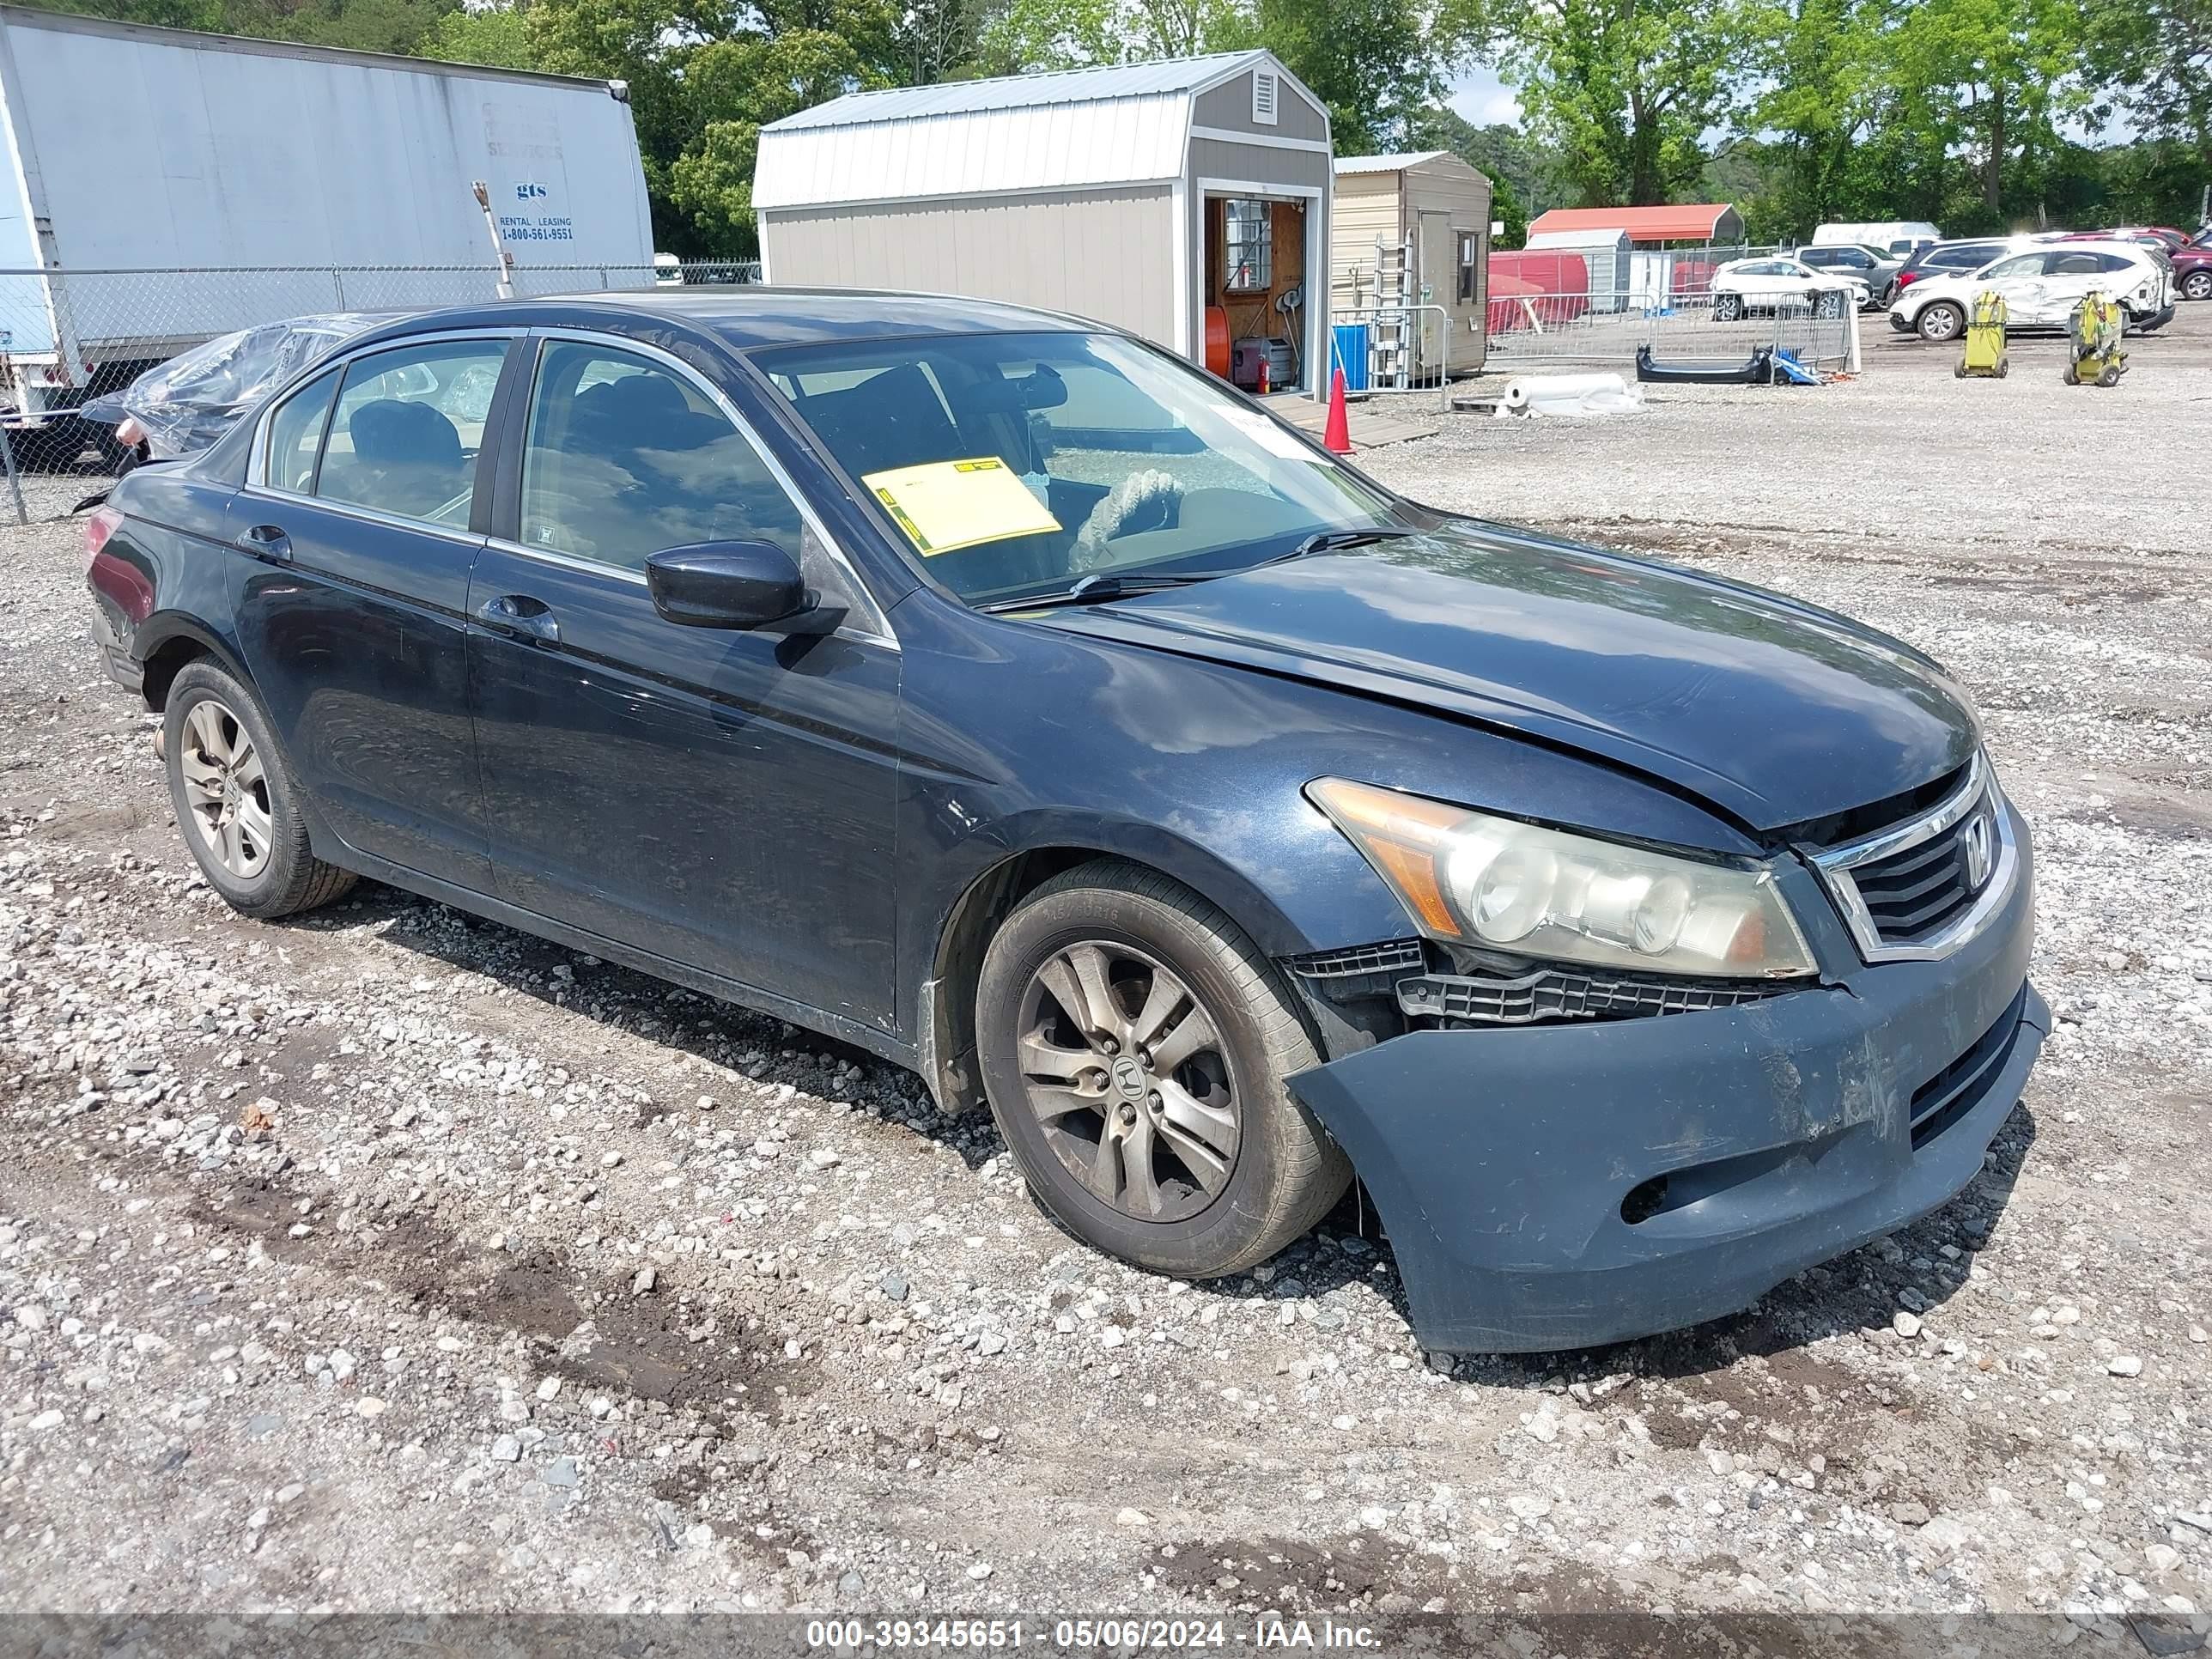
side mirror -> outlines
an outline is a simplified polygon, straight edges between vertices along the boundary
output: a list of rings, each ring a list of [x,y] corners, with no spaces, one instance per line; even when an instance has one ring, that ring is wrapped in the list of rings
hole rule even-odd
[[[647,585],[658,614],[670,622],[689,626],[749,630],[791,618],[812,607],[793,556],[765,540],[701,543],[667,550],[652,556],[646,564]]]

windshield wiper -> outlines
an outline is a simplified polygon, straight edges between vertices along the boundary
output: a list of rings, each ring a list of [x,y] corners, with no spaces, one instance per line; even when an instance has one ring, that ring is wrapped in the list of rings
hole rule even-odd
[[[977,608],[988,613],[1014,611],[1060,605],[1100,602],[1209,580],[1227,572],[1163,573],[1149,575],[1119,574],[1109,572],[1095,572],[1081,578],[1066,589],[1030,597],[997,600]]]
[[[1127,574],[1100,570],[1084,576],[1066,589],[1035,596],[995,601],[976,607],[986,613],[1000,613],[1063,605],[1100,602],[1202,582],[1324,551],[1359,546],[1379,541],[1419,535],[1420,531],[1395,526],[1320,531],[1309,535],[1291,550],[1250,565],[1208,571]]]
[[[1393,526],[1374,526],[1320,531],[1308,536],[1285,554],[1267,562],[1282,562],[1317,553],[1360,546],[1383,540],[1412,537],[1423,533],[1413,528]]]

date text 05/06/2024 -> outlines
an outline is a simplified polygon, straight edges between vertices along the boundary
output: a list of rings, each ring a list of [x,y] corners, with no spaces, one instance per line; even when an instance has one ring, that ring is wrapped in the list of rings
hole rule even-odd
[[[1382,1638],[1370,1626],[1323,1619],[1318,1621],[1264,1617],[1240,1627],[1222,1620],[1108,1617],[1050,1620],[1008,1619],[823,1619],[807,1621],[805,1635],[807,1648],[848,1654],[863,1650],[970,1651],[1036,1647],[1070,1651],[1158,1652],[1198,1651],[1236,1647],[1262,1650],[1332,1650],[1370,1652],[1380,1650]]]

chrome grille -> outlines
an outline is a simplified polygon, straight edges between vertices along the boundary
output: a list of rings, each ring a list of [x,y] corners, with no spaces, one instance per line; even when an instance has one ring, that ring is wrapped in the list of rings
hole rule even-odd
[[[2010,885],[2017,858],[2002,799],[1984,760],[1978,755],[1959,789],[1922,816],[1844,846],[1816,852],[1812,858],[1866,959],[1872,961],[1941,957],[1974,934]]]

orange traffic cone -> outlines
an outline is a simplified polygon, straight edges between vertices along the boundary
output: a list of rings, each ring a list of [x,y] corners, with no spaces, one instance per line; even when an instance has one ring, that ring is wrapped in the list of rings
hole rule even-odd
[[[1325,447],[1333,453],[1345,454],[1352,453],[1352,446],[1349,436],[1345,373],[1340,365],[1334,372],[1331,386],[1329,405],[1323,440]]]

